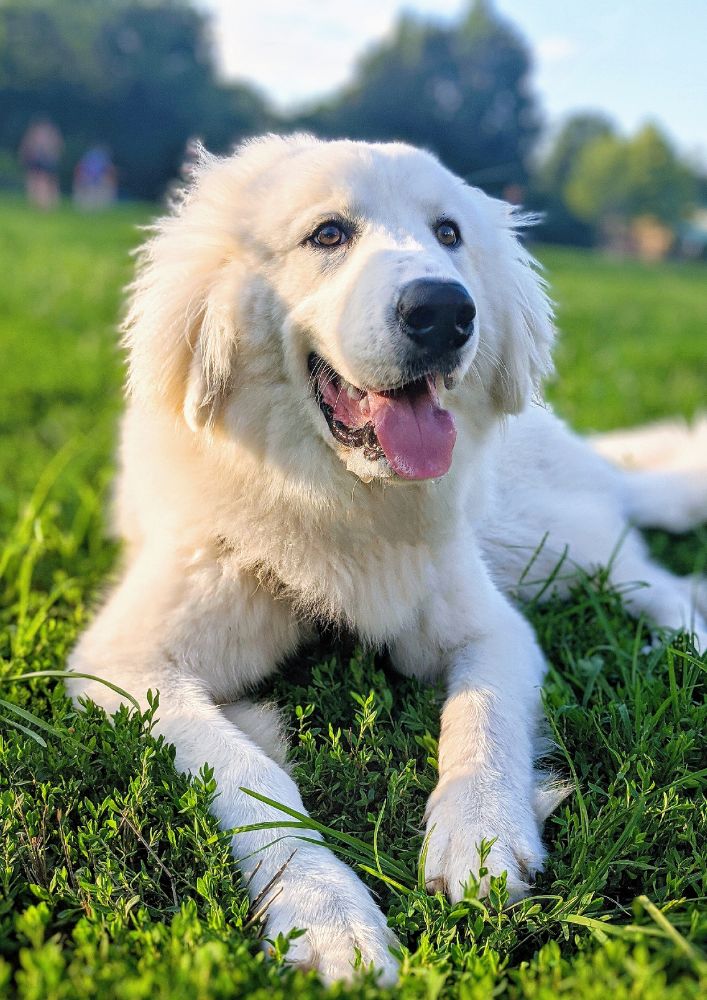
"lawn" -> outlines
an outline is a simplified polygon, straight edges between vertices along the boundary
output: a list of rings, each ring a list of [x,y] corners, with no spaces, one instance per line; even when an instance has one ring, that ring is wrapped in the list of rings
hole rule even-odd
[[[151,713],[121,712],[111,725],[97,708],[76,712],[55,677],[17,679],[24,672],[60,670],[114,564],[115,546],[106,536],[105,512],[120,399],[121,367],[113,330],[138,223],[148,220],[149,210],[127,207],[99,217],[33,214],[14,201],[0,203],[0,589],[0,696],[15,707],[0,707],[0,993],[32,1000],[86,997],[135,998],[321,997],[316,976],[264,961],[227,843],[208,812],[214,789],[209,771],[190,781],[174,772],[172,751],[150,734]],[[646,626],[629,619],[602,578],[579,582],[572,600],[528,609],[550,663],[545,692],[555,767],[575,789],[547,824],[549,863],[531,898],[505,912],[472,897],[455,906],[419,891],[416,864],[425,798],[433,786],[440,691],[395,676],[383,657],[365,656],[345,640],[304,652],[264,693],[282,704],[291,732],[293,766],[311,813],[328,828],[333,846],[340,831],[359,837],[358,847],[345,847],[354,864],[362,864],[403,945],[401,985],[393,992],[378,990],[370,977],[329,994],[350,997],[572,998],[678,1000],[702,996],[707,985],[706,840],[704,666],[685,636],[651,644]],[[601,429],[677,414],[690,416],[703,404],[707,385],[707,268],[696,266],[626,264],[584,253],[542,248],[563,331],[551,396],[562,413],[583,429]],[[680,540],[654,533],[652,546],[677,568],[706,564],[707,531]],[[397,889],[380,877],[392,864],[399,876]],[[503,878],[494,886],[495,902],[504,899]]]

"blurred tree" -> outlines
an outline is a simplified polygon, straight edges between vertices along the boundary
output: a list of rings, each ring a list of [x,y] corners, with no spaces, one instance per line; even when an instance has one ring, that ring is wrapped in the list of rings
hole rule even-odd
[[[697,183],[694,175],[675,153],[666,137],[653,125],[646,125],[628,140],[612,134],[598,136],[583,147],[572,168],[565,189],[565,196],[569,209],[594,227],[602,242],[620,251],[638,255],[646,259],[660,259],[670,250],[680,224],[694,204],[697,193]]]
[[[272,121],[264,102],[250,87],[236,85],[222,86],[217,82],[208,33],[208,18],[184,0],[0,0],[0,148],[16,148],[24,129],[35,115],[47,115],[61,128],[66,140],[68,170],[86,146],[102,141],[111,148],[119,173],[121,188],[130,195],[155,198],[178,169],[188,138],[197,134],[213,147],[221,150],[244,135],[265,129]]]
[[[598,138],[612,136],[615,130],[611,121],[603,115],[584,111],[569,118],[558,133],[548,155],[541,163],[538,173],[539,182],[547,189],[560,193],[568,181],[578,156],[587,145]]]
[[[427,23],[411,15],[403,15],[391,39],[382,43],[360,61],[352,84],[299,120],[299,124],[324,135],[374,139],[397,139],[426,147],[438,154],[445,163],[467,179],[498,193],[512,185],[526,183],[529,157],[540,128],[536,103],[527,83],[531,63],[528,48],[515,30],[498,16],[489,0],[477,0],[460,22],[452,26]]]
[[[630,221],[642,216],[650,216],[671,227],[677,224],[693,202],[696,193],[695,180],[688,168],[680,161],[667,139],[655,125],[646,125],[627,141],[612,134],[597,136],[581,150],[570,173],[565,189],[568,206],[582,219],[593,223],[612,218]]]
[[[586,245],[593,244],[595,237],[594,225],[579,216],[567,205],[566,189],[578,159],[585,147],[598,138],[607,138],[614,135],[613,123],[603,115],[585,112],[574,115],[565,122],[544,156],[540,159],[534,172],[528,197],[529,206],[543,214],[543,220],[538,231],[540,238],[552,242]]]
[[[628,193],[627,178],[627,152],[625,140],[614,134],[599,135],[581,149],[570,172],[564,191],[567,205],[579,218],[595,225],[608,216],[622,216],[626,210]]]
[[[697,192],[697,182],[691,170],[678,156],[666,137],[656,125],[646,124],[628,143],[627,183],[629,191],[627,213],[632,218],[649,215],[672,227],[684,218],[686,212],[694,203]]]

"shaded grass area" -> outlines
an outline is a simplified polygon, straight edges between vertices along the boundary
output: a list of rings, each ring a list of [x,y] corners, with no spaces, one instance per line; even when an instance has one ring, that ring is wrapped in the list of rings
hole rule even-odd
[[[15,708],[0,708],[0,990],[24,998],[321,997],[316,977],[265,961],[229,849],[207,809],[215,791],[209,771],[190,781],[174,772],[172,750],[151,734],[151,715],[122,711],[111,725],[97,708],[76,712],[56,678],[18,678],[29,671],[60,669],[111,570],[116,550],[106,538],[105,515],[121,372],[113,331],[136,223],[148,214],[132,207],[91,219],[64,212],[46,218],[4,201],[0,206],[0,343],[4,362],[0,398],[0,680],[0,696]],[[353,997],[485,997],[698,998],[707,986],[705,894],[705,665],[684,637],[651,644],[646,626],[630,619],[602,576],[579,581],[572,600],[527,609],[551,665],[544,692],[554,750],[548,764],[571,782],[575,790],[546,825],[550,859],[533,897],[503,913],[470,896],[456,907],[419,890],[417,864],[425,799],[435,782],[440,691],[394,675],[384,657],[363,656],[348,639],[327,640],[287,665],[264,693],[281,703],[291,732],[293,767],[308,808],[378,893],[404,948],[401,986],[386,994],[369,979],[330,994]],[[695,353],[704,359],[707,312],[703,270],[619,265],[586,255],[544,250],[565,333],[553,397],[559,409],[583,428],[612,426],[692,411],[704,396],[705,378]],[[655,532],[650,544],[682,572],[707,557],[705,531],[678,540]],[[336,837],[341,831],[360,839],[355,849]],[[497,903],[505,894],[502,878],[493,886]],[[397,887],[386,877],[395,865]]]

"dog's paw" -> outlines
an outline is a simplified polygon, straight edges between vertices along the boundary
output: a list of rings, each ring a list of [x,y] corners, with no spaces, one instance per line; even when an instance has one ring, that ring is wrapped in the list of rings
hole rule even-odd
[[[545,853],[541,840],[536,817],[530,800],[501,787],[499,782],[484,780],[477,775],[463,774],[442,779],[429,799],[426,814],[426,841],[425,878],[427,890],[432,893],[442,891],[454,902],[460,901],[471,875],[477,880],[482,866],[479,848],[483,840],[494,841],[482,865],[488,872],[480,880],[479,895],[488,896],[490,878],[507,871],[507,888],[511,902],[521,898],[529,889],[533,876],[542,869]]]
[[[285,962],[301,968],[316,970],[327,985],[339,980],[352,981],[357,966],[376,969],[379,985],[392,985],[397,981],[398,963],[389,950],[398,943],[383,914],[374,902],[368,890],[350,868],[323,849],[310,857],[312,864],[306,868],[299,864],[287,868],[273,885],[266,901],[265,949],[273,955],[273,943],[279,934],[286,935],[294,929],[305,931],[290,940]]]

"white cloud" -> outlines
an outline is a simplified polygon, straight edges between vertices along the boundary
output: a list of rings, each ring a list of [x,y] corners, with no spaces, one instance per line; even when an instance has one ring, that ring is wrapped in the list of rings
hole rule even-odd
[[[566,61],[576,55],[578,51],[578,46],[573,40],[565,36],[548,36],[539,40],[536,46],[536,54],[539,60],[549,63],[557,63]]]
[[[223,0],[202,0],[202,6],[215,15],[214,34],[220,66],[226,78],[247,79],[259,85],[282,106],[290,106],[332,91],[350,79],[356,60],[369,46],[389,33],[402,9],[412,7],[429,15],[442,16],[458,13],[464,5],[462,0],[416,0],[412,3],[401,0],[358,0],[348,3],[344,0],[253,0],[248,4]]]

